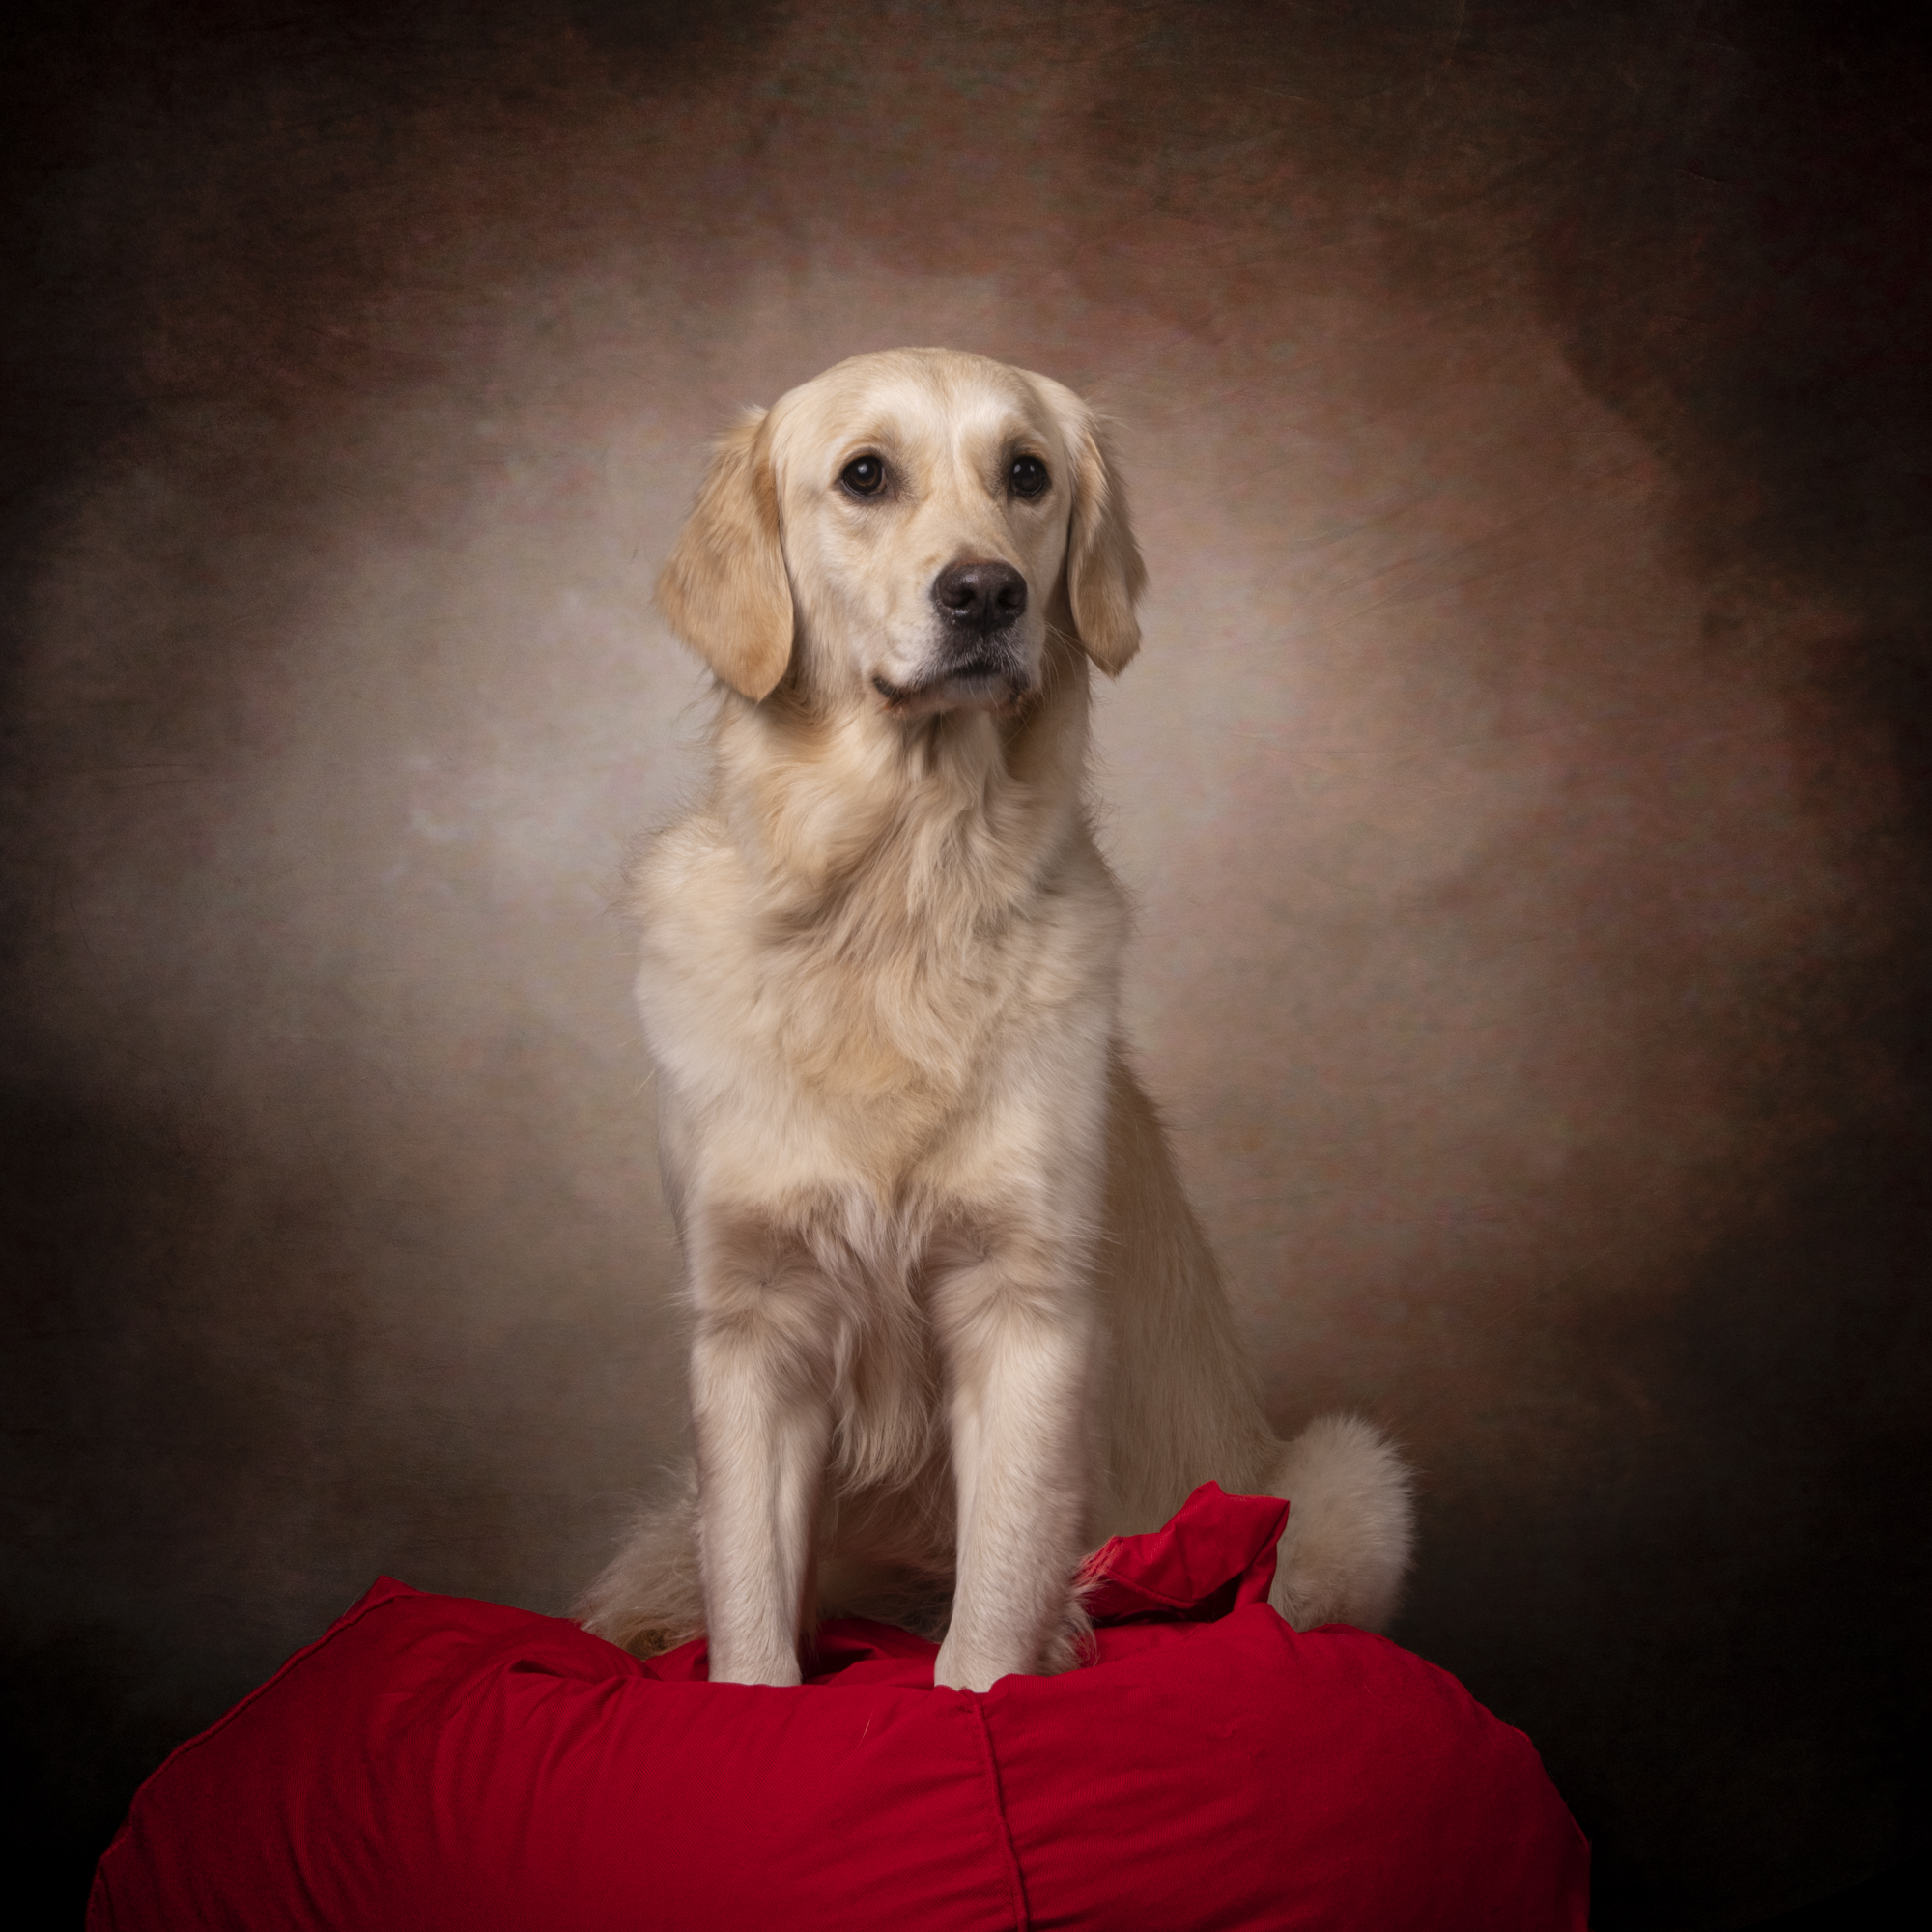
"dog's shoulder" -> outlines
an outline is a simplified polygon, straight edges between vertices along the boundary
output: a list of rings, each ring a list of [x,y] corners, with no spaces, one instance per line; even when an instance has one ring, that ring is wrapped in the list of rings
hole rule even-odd
[[[746,884],[741,857],[723,818],[714,809],[700,807],[664,828],[651,838],[633,863],[628,875],[628,906],[648,936],[666,922],[743,895]]]

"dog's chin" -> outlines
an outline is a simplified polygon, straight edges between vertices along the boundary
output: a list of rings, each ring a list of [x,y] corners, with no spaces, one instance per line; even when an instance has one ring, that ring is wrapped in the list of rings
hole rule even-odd
[[[875,673],[870,680],[889,716],[908,722],[965,711],[1009,714],[1020,708],[1033,694],[1033,683],[1018,666],[989,658],[956,668],[935,678],[909,685],[897,685]]]

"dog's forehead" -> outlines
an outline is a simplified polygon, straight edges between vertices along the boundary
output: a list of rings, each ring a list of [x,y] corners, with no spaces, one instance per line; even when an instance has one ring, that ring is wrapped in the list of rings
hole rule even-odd
[[[939,451],[1005,440],[1024,431],[1057,442],[1053,412],[1024,372],[980,357],[946,351],[895,351],[853,358],[788,393],[778,407],[777,445],[801,455],[808,446],[827,452],[868,441]]]

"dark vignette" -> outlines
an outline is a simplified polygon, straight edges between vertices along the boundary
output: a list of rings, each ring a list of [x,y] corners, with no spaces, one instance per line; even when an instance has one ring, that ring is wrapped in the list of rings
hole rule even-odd
[[[1631,1365],[1761,1471],[1773,1496],[1745,1527],[1688,1515],[1674,1534],[1712,1552],[1674,1579],[1739,1599],[1727,1646],[1663,1617],[1634,1676],[1627,1648],[1602,1682],[1554,1679],[1533,1647],[1495,1654],[1461,1600],[1509,1582],[1551,1616],[1609,1622],[1640,1611],[1575,1598],[1558,1523],[1465,1542],[1424,1590],[1412,1626],[1490,1701],[1531,1728],[1598,1848],[1600,1924],[1726,1923],[1726,1901],[1701,1889],[1698,1832],[1803,1831],[1802,1817],[1708,1818],[1709,1751],[1772,1750],[1793,1709],[1843,1790],[1895,1813],[1891,1860],[1922,1859],[1925,1803],[1924,1561],[1915,1537],[1925,1492],[1928,1036],[1923,966],[1932,938],[1932,650],[1928,650],[1932,178],[1927,29],[1920,12],[1809,4],[1125,10],[1111,105],[1079,138],[1104,147],[1128,205],[1211,208],[1286,148],[1340,210],[1372,209],[1418,288],[1479,271],[1522,276],[1578,375],[1674,466],[1690,492],[1681,539],[1714,585],[1709,650],[1747,649],[1748,610],[1792,588],[1826,594],[1855,621],[1830,647],[1778,668],[1810,711],[1824,798],[1848,717],[1880,726],[1905,804],[1885,825],[1846,824],[1847,855],[1890,899],[1889,941],[1877,957],[1792,962],[1785,1035],[1755,1070],[1767,1118],[1806,1117],[1804,1171],[1770,1171],[1756,1235],[1707,1256],[1702,1280],[1654,1320],[1572,1339]],[[27,582],[76,475],[199,383],[273,416],[364,379],[356,346],[314,340],[300,314],[308,275],[379,282],[385,264],[329,230],[329,193],[263,217],[317,226],[286,287],[257,286],[246,354],[219,342],[181,375],[144,356],[154,273],[134,270],[150,222],[194,191],[196,142],[254,93],[292,102],[291,143],[319,140],[342,117],[379,147],[387,116],[430,96],[517,106],[557,85],[534,27],[575,39],[629,91],[715,80],[780,17],[776,7],[518,6],[486,7],[47,6],[17,9],[6,26],[3,199],[19,286],[5,307],[0,554],[12,647]],[[144,1556],[179,1518],[217,1510],[239,1440],[253,1458],[305,1455],[286,1400],[242,1388],[137,1320],[149,1285],[244,1269],[265,1236],[238,1229],[226,1180],[236,1155],[207,1124],[128,1112],[23,1050],[7,1052],[8,1321],[19,1373],[70,1378],[113,1424],[93,1453],[12,1433],[8,1535],[44,1546],[80,1523],[118,1551],[102,1601],[140,1600]],[[72,1922],[93,1861],[144,1771],[253,1680],[279,1633],[145,1650],[122,1614],[6,1651],[14,1868],[48,1875],[48,1922]],[[1651,1471],[1605,1460],[1569,1496],[1568,1534],[1626,1549],[1640,1579],[1656,1529],[1634,1515],[1684,1445],[1650,1441]],[[2,847],[10,1028],[35,986],[47,883],[11,831]],[[4,722],[10,828],[46,760],[86,755],[86,728],[15,718]],[[278,1214],[323,1275],[342,1264],[344,1208],[309,1177],[289,1177]],[[1850,1405],[1879,1418],[1833,1458],[1804,1457]],[[1286,74],[1321,111],[1285,126],[1267,89]],[[1419,115],[1411,79],[1453,27],[1452,52]],[[319,1402],[337,1353],[319,1336],[303,1386]],[[1878,1094],[1839,1077],[1854,1055],[1887,1068]],[[1819,1847],[1817,1890],[1859,1877]],[[1747,1714],[1776,1701],[1779,1722],[1756,1739]],[[1189,321],[1212,327],[1211,289]]]

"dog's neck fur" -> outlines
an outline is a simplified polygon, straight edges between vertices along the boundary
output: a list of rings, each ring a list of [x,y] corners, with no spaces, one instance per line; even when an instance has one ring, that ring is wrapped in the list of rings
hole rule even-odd
[[[827,706],[791,683],[756,705],[725,692],[713,732],[718,812],[761,892],[766,915],[786,932],[834,926],[855,941],[863,930],[919,933],[925,945],[955,948],[1008,918],[1047,885],[1069,842],[1084,832],[1084,776],[1090,698],[1088,663],[1075,646],[1050,635],[1040,690],[1012,715],[960,711],[905,723],[874,704]]]

